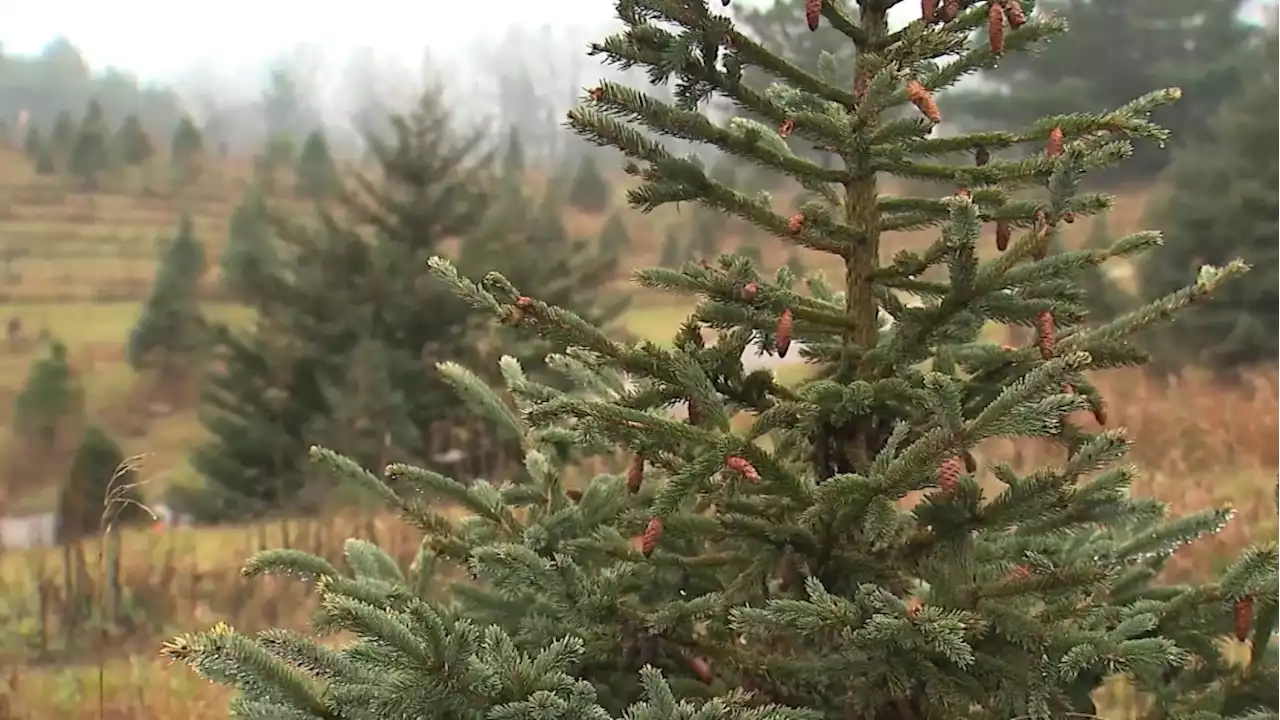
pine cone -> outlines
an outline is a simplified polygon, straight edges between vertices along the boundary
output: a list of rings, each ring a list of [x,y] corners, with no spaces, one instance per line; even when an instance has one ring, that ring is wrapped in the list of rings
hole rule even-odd
[[[961,186],[954,192],[954,196],[959,197],[963,197],[968,199],[972,199],[972,193],[968,187]]]
[[[907,614],[910,619],[914,619],[917,617],[919,610],[923,608],[924,603],[920,598],[913,596],[907,601]]]
[[[964,464],[959,456],[952,456],[943,461],[938,473],[938,480],[939,486],[945,494],[950,495],[955,491],[959,477],[964,473]]]
[[[788,220],[788,231],[792,234],[798,234],[803,227],[805,219],[804,215],[801,213],[794,213]]]
[[[945,23],[953,20],[958,16],[960,8],[960,0],[944,0],[941,10],[941,16]]]
[[[854,83],[854,92],[855,98],[861,100],[864,96],[871,80],[871,73],[863,71],[856,75]]]
[[[1056,344],[1056,329],[1055,322],[1052,312],[1042,311],[1036,314],[1037,346],[1043,359],[1048,359],[1053,356]]]
[[[757,471],[751,463],[744,458],[737,456],[731,456],[726,459],[725,464],[727,468],[742,475],[753,483],[758,483],[761,479]]]
[[[688,665],[690,669],[699,681],[705,684],[709,684],[713,681],[714,677],[708,661],[699,657],[692,657],[688,659]]]
[[[1025,579],[1029,577],[1031,573],[1030,568],[1025,565],[1019,565],[1006,574],[1004,578],[1006,582],[1016,581]]]
[[[628,465],[627,472],[627,487],[629,492],[633,494],[637,493],[640,489],[644,479],[644,459],[639,453],[635,453],[632,457]]]
[[[1054,127],[1051,131],[1048,137],[1046,145],[1046,157],[1055,157],[1061,154],[1063,150],[1064,138],[1063,131],[1058,127]]]
[[[823,0],[805,0],[804,5],[804,9],[806,22],[810,31],[816,31],[819,25],[820,18]]]
[[[919,109],[921,113],[933,123],[938,124],[942,121],[939,109],[931,93],[917,80],[910,80],[907,85],[907,91],[910,101]]]
[[[779,136],[786,139],[794,129],[795,125],[794,120],[788,119],[783,121],[777,131]]]
[[[1235,638],[1242,642],[1246,640],[1253,623],[1254,599],[1250,594],[1236,599],[1233,609],[1234,630]]]
[[[517,298],[516,303],[516,308],[528,309],[533,307],[533,301],[530,297],[526,296],[521,296]]]
[[[1028,21],[1019,0],[1004,0],[1004,12],[1011,28],[1016,30],[1024,25]]]
[[[775,346],[779,358],[785,358],[790,346],[792,338],[793,320],[790,309],[784,309],[778,321],[775,336]]]
[[[649,521],[641,536],[641,551],[647,557],[651,556],[662,536],[664,529],[664,524],[662,518],[658,516],[654,516]]]
[[[754,282],[748,282],[744,287],[742,293],[742,299],[748,302],[753,302],[759,292],[759,285]]]
[[[604,90],[600,87],[595,87],[590,90],[589,94],[592,100],[597,102],[602,101],[604,96]]]
[[[925,24],[931,24],[935,22],[939,3],[938,0],[922,0],[921,5],[922,19]]]
[[[1007,249],[1011,240],[1012,234],[1011,224],[1006,220],[998,220],[996,223],[996,244],[997,250],[1002,252]]]
[[[988,6],[988,33],[990,50],[996,55],[1000,55],[1004,52],[1005,42],[1004,13],[999,2],[992,0]]]

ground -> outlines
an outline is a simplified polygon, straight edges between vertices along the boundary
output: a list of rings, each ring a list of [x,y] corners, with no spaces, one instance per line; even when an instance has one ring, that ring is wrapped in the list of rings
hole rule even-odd
[[[83,577],[68,586],[67,562],[79,562],[60,551],[0,551],[0,657],[32,663],[0,681],[0,714],[34,719],[77,716],[203,719],[224,716],[224,694],[181,671],[159,671],[153,660],[156,640],[169,632],[203,627],[223,618],[238,627],[301,623],[307,606],[300,590],[277,582],[243,582],[237,568],[258,547],[288,545],[334,557],[345,537],[364,536],[406,558],[417,548],[414,534],[394,518],[353,516],[206,530],[131,531],[121,535],[119,548],[95,544],[83,546]],[[154,275],[157,241],[171,233],[181,212],[190,212],[213,260],[222,249],[229,214],[248,175],[248,163],[215,163],[197,186],[176,194],[158,186],[144,193],[140,177],[128,178],[100,193],[85,195],[52,180],[36,178],[22,157],[0,156],[0,252],[14,259],[0,290],[0,321],[19,318],[26,341],[0,345],[0,438],[6,438],[12,400],[34,356],[34,338],[46,333],[65,342],[87,386],[89,416],[119,438],[128,454],[142,456],[142,474],[153,494],[186,472],[185,455],[203,436],[192,407],[175,407],[139,418],[135,394],[138,380],[123,362],[123,345]],[[1203,571],[1252,538],[1276,535],[1277,392],[1275,371],[1254,374],[1243,387],[1225,388],[1193,374],[1164,387],[1137,373],[1119,371],[1099,381],[1112,406],[1112,423],[1129,427],[1137,447],[1134,459],[1145,472],[1139,491],[1169,499],[1179,513],[1229,501],[1240,511],[1224,533],[1179,555],[1176,572],[1189,575]],[[47,509],[60,477],[23,470],[20,449],[8,443],[0,488],[24,488],[8,494],[8,513]],[[688,312],[691,305],[642,294],[623,324],[634,335],[664,342]],[[646,215],[625,214],[634,247],[628,266],[654,265],[665,229],[688,218],[673,210]],[[1116,234],[1138,230],[1146,192],[1121,192],[1110,224]],[[205,284],[207,313],[234,323],[249,319],[244,309],[217,299],[215,276]],[[1041,448],[993,443],[983,449],[983,458],[1028,462],[1040,458]],[[569,214],[565,223],[574,234],[595,236],[606,217]],[[85,657],[87,646],[104,655],[94,668],[35,665]],[[117,619],[112,624],[82,615],[80,600],[87,596]],[[786,255],[781,243],[766,239],[762,247],[766,267],[779,267]],[[886,253],[928,242],[924,233],[891,237]],[[1120,688],[1110,699],[1114,718],[1127,717],[1133,709]],[[837,277],[838,267],[806,252],[805,266]],[[1067,227],[1067,242],[1079,242],[1088,233],[1088,222]],[[804,366],[790,365],[775,369],[788,382],[803,375]],[[731,251],[741,239],[730,235],[722,248]],[[141,655],[121,655],[122,647],[143,650]]]

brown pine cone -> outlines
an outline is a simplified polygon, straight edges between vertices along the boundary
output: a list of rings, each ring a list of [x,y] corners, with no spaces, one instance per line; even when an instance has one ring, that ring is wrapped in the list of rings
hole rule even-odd
[[[790,309],[784,309],[778,321],[775,336],[775,346],[779,358],[785,358],[790,346],[792,338],[793,320]]]

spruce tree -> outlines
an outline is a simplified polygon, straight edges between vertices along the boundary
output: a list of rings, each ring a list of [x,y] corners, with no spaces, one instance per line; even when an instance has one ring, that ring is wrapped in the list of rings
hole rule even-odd
[[[150,137],[136,114],[130,114],[125,119],[115,134],[114,146],[124,164],[131,167],[136,167],[144,164],[152,157],[155,149]]]
[[[255,183],[247,188],[243,198],[233,211],[228,223],[227,241],[220,259],[220,281],[225,288],[242,301],[251,301],[255,293],[261,286],[260,279],[274,272],[279,262],[273,240],[273,231],[270,214],[261,184]]]
[[[58,170],[57,165],[52,146],[50,143],[43,144],[37,157],[35,169],[38,176],[52,176],[57,174]]]
[[[162,376],[173,377],[191,369],[207,346],[207,325],[200,305],[199,284],[207,268],[204,245],[196,236],[191,218],[184,214],[175,235],[166,247],[158,265],[151,292],[128,338],[126,359],[134,370],[158,370]]]
[[[71,367],[66,346],[57,340],[51,343],[47,354],[33,363],[15,400],[12,429],[19,437],[33,442],[42,451],[51,450],[58,446],[68,427],[77,426],[84,413],[84,389],[78,373]]]
[[[830,23],[856,46],[855,89],[830,84],[765,51],[701,1],[621,0],[617,8],[626,30],[591,48],[613,64],[644,67],[654,80],[677,79],[677,103],[659,103],[624,85],[603,82],[568,117],[575,132],[626,153],[642,182],[627,195],[639,210],[692,201],[738,216],[790,243],[840,256],[846,268],[838,289],[811,277],[803,294],[788,269],[766,278],[741,257],[640,272],[640,284],[702,298],[671,344],[626,343],[492,273],[477,284],[439,257],[429,269],[475,307],[564,348],[548,362],[576,381],[561,392],[526,377],[515,360],[504,360],[502,395],[456,364],[439,367],[471,407],[520,437],[529,478],[510,483],[471,483],[395,463],[378,476],[325,449],[311,455],[342,481],[363,484],[425,532],[418,558],[406,569],[370,542],[348,541],[343,568],[296,550],[269,550],[249,560],[245,575],[278,574],[313,578],[321,609],[312,632],[354,636],[336,649],[309,635],[276,630],[252,638],[224,626],[169,642],[164,653],[239,691],[232,710],[245,717],[705,720],[893,720],[1099,717],[1092,694],[1113,676],[1126,677],[1152,720],[1276,718],[1276,541],[1249,550],[1215,577],[1180,586],[1156,582],[1176,548],[1223,527],[1230,513],[1215,508],[1173,520],[1156,500],[1132,497],[1124,429],[1089,430],[1076,416],[1090,412],[1105,427],[1107,406],[1087,377],[1090,371],[1143,361],[1131,335],[1210,293],[1245,266],[1202,267],[1188,286],[1099,327],[1087,328],[1077,286],[1081,267],[1148,249],[1159,236],[1140,232],[1099,251],[1047,254],[1060,220],[1105,210],[1111,199],[1077,190],[1081,174],[1123,160],[1133,139],[1166,137],[1145,115],[1178,94],[1159,90],[1106,113],[1049,116],[1018,132],[933,138],[941,118],[932,93],[1064,27],[1014,1],[925,3],[932,16],[891,34],[887,0],[807,3],[808,27]],[[824,197],[788,217],[767,202],[711,181],[696,158],[672,156],[652,134],[696,138],[785,172]],[[711,94],[723,95],[788,129],[789,138],[836,148],[843,167],[826,169],[796,157],[770,127],[719,128],[696,109]],[[1060,446],[1063,460],[1030,470],[974,460],[976,446],[993,437],[1040,439]],[[780,356],[799,351],[820,373],[797,388],[779,387],[768,370],[744,371],[741,354],[751,346]],[[949,179],[958,191],[939,199],[880,196],[879,181],[894,175]],[[937,228],[933,245],[880,264],[878,247],[895,229]],[[1038,145],[1033,159],[995,159],[980,166],[937,163],[933,157],[980,142],[994,154]],[[1009,349],[980,339],[985,322],[1036,325],[1036,344]],[[580,460],[628,454],[627,468],[570,488],[566,475]],[[977,244],[984,224],[999,224],[1002,254],[980,261]],[[767,93],[737,82],[744,63],[779,79]],[[964,49],[972,29],[1001,23],[992,46]],[[887,109],[916,104],[923,117],[884,119]],[[753,422],[746,434],[732,430],[731,419],[745,411]],[[1245,659],[1236,662],[1223,641],[1234,636]],[[945,280],[918,279],[940,263]]]
[[[1280,301],[1278,218],[1280,214],[1277,134],[1280,93],[1277,89],[1277,42],[1274,32],[1246,64],[1252,76],[1243,93],[1224,104],[1213,121],[1208,138],[1179,150],[1165,182],[1168,190],[1149,206],[1150,221],[1165,232],[1164,247],[1143,257],[1137,269],[1139,292],[1147,302],[1173,290],[1189,269],[1204,263],[1221,263],[1237,255],[1253,266],[1254,271],[1179,318],[1176,323],[1148,334],[1148,344],[1163,368],[1171,370],[1187,364],[1203,364],[1227,375],[1256,364],[1274,365],[1277,358],[1277,305]]]
[[[582,158],[570,182],[567,199],[571,206],[584,213],[596,214],[605,212],[609,207],[611,199],[611,189],[602,172],[593,154],[587,153]]]
[[[24,154],[33,165],[37,163],[44,146],[43,140],[37,126],[31,123],[27,128],[23,141],[23,148]]]
[[[204,142],[202,134],[189,117],[183,117],[175,129],[170,142],[170,169],[174,184],[179,188],[187,186],[194,182],[201,172],[201,163],[204,150]]]
[[[91,100],[79,127],[68,161],[68,171],[79,177],[85,190],[98,190],[100,175],[108,169],[110,162],[110,144],[106,122],[101,105],[95,100]]]
[[[57,159],[64,162],[70,154],[77,136],[76,125],[70,112],[62,109],[55,117],[54,125],[50,136],[51,148]]]
[[[663,241],[660,248],[659,265],[663,267],[673,268],[685,261],[685,245],[679,234],[672,229],[668,229],[664,234]]]
[[[300,197],[316,200],[326,200],[335,196],[342,189],[338,168],[331,154],[324,134],[318,130],[310,133],[305,139],[299,153],[295,167],[295,194]]]
[[[91,424],[87,426],[75,450],[69,474],[59,491],[55,519],[55,536],[60,544],[99,536],[106,528],[104,520],[111,528],[146,520],[150,515],[143,505],[136,472],[127,462],[123,452],[111,437],[99,427]]]

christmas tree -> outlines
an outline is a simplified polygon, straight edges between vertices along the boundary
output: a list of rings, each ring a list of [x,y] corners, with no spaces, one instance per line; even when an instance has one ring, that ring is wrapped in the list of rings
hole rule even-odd
[[[654,82],[676,81],[675,104],[609,81],[593,89],[568,119],[576,133],[631,157],[629,202],[643,211],[682,200],[721,210],[806,249],[840,256],[845,270],[837,288],[814,276],[802,287],[788,267],[767,278],[742,256],[639,272],[639,284],[702,298],[669,346],[619,342],[571,312],[524,294],[498,273],[474,283],[438,257],[429,268],[472,305],[564,348],[547,362],[576,382],[567,392],[528,379],[515,360],[505,360],[503,394],[454,364],[439,368],[474,409],[521,438],[528,478],[511,484],[467,483],[394,464],[380,477],[327,450],[312,451],[335,475],[379,494],[425,533],[422,550],[407,569],[368,542],[348,542],[344,569],[296,551],[267,551],[252,559],[244,572],[312,577],[321,604],[314,635],[345,631],[356,638],[336,647],[309,635],[274,630],[250,638],[224,626],[171,641],[165,653],[238,690],[233,711],[251,718],[861,719],[890,720],[1095,717],[1093,694],[1112,676],[1125,676],[1154,718],[1276,718],[1276,543],[1247,551],[1216,579],[1178,587],[1155,582],[1174,549],[1224,525],[1230,514],[1216,509],[1172,520],[1161,503],[1128,494],[1136,469],[1121,463],[1128,446],[1123,428],[1103,428],[1107,410],[1088,373],[1144,361],[1129,337],[1206,295],[1244,266],[1202,267],[1188,286],[1101,325],[1089,326],[1077,279],[1083,267],[1157,245],[1153,232],[1121,238],[1106,249],[1047,253],[1060,221],[1105,210],[1111,199],[1077,191],[1082,173],[1123,160],[1134,139],[1166,140],[1145,115],[1178,95],[1162,90],[1101,114],[1048,116],[1022,131],[942,137],[936,91],[1064,27],[1016,1],[923,3],[922,18],[895,32],[888,27],[889,0],[805,3],[807,27],[829,24],[857,48],[854,88],[841,87],[766,51],[702,1],[618,0],[624,30],[591,49],[613,64],[644,67]],[[670,155],[655,134],[698,140],[784,173],[819,197],[788,218],[764,196],[748,196],[710,179],[698,159]],[[1062,461],[1027,471],[1000,462],[976,463],[978,445],[995,437],[1032,438],[1060,446]],[[741,355],[751,347],[783,357],[795,352],[819,368],[817,377],[796,388],[780,386],[768,370],[744,371]],[[953,196],[933,199],[885,196],[879,182],[886,176],[947,180],[958,187]],[[697,110],[710,95],[727,96],[779,129],[745,121],[719,126]],[[894,230],[937,228],[933,245],[882,264],[879,252]],[[1007,348],[982,339],[992,323],[1035,326],[1035,344]],[[589,458],[622,456],[626,467],[573,486],[570,471]],[[844,162],[826,169],[789,151],[799,141],[830,147]],[[747,64],[778,80],[765,91],[739,82]],[[976,146],[977,165],[947,165],[932,158]],[[978,247],[982,229],[994,224],[1000,253]],[[990,45],[972,49],[966,41],[980,25],[990,28]],[[917,117],[889,119],[888,111],[911,102]],[[1032,157],[1000,158],[1031,143],[1043,149]],[[944,280],[919,279],[932,266],[943,266]],[[1238,662],[1224,641],[1247,643]],[[436,569],[465,568],[465,582]]]

